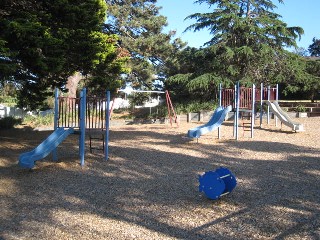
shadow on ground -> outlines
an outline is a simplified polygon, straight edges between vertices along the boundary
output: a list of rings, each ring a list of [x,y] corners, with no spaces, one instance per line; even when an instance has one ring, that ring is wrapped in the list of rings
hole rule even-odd
[[[3,239],[22,238],[54,239],[63,235],[67,238],[79,238],[150,239],[170,238],[175,239],[285,239],[299,236],[315,239],[319,238],[320,218],[319,187],[318,187],[320,167],[318,149],[300,146],[288,143],[260,141],[221,141],[215,144],[204,144],[186,141],[181,134],[176,134],[172,131],[160,133],[147,131],[136,131],[132,128],[121,131],[110,131],[110,161],[104,161],[101,154],[87,154],[85,168],[80,168],[78,157],[77,136],[71,136],[58,150],[60,154],[60,163],[52,163],[50,157],[38,162],[37,168],[32,172],[18,168],[17,161],[19,154],[36,146],[41,139],[45,139],[49,132],[36,132],[16,130],[1,133],[0,159],[1,191],[1,209],[5,209],[0,218],[0,230]],[[197,177],[201,172],[215,169],[220,166],[228,167],[237,177],[238,185],[233,193],[216,201],[209,200],[198,192],[198,182]],[[265,155],[265,159],[260,158]]]

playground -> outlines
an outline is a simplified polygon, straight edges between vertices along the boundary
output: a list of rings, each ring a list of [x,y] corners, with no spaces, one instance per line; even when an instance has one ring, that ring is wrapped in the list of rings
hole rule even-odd
[[[233,121],[223,121],[219,139],[215,130],[195,140],[187,139],[186,134],[190,128],[198,126],[202,123],[183,123],[178,127],[167,124],[151,124],[110,126],[109,147],[109,160],[105,161],[103,151],[96,150],[91,153],[88,148],[88,136],[86,136],[86,153],[85,164],[81,167],[79,163],[79,135],[70,135],[58,148],[58,162],[53,162],[51,154],[41,161],[37,161],[36,166],[31,172],[18,166],[19,155],[34,148],[53,131],[37,131],[27,128],[0,130],[0,190],[1,196],[0,239],[194,239],[320,239],[320,197],[319,186],[320,168],[319,117],[298,119],[304,126],[305,132],[294,133],[289,126],[276,127],[272,119],[270,124],[255,125],[254,139],[250,137],[250,132],[239,126],[239,141],[233,138]],[[225,167],[231,170],[237,179],[238,184],[232,193],[213,201],[198,191],[198,175],[220,167]]]

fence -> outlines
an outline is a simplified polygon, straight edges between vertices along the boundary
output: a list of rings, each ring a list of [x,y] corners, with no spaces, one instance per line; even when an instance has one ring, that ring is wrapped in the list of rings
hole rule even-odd
[[[0,118],[11,117],[19,118],[23,118],[27,115],[34,115],[35,113],[27,111],[25,111],[22,109],[15,107],[7,107],[1,104],[0,105]]]
[[[65,127],[69,128],[71,127],[76,128],[80,128],[80,98],[58,97],[58,101],[59,105],[58,110],[58,127]],[[106,121],[106,105],[107,99],[102,97],[86,97],[86,123],[85,129],[106,129],[105,123]]]

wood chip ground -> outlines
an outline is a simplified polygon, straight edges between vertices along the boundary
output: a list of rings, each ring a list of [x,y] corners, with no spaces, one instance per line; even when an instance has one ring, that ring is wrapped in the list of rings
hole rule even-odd
[[[110,130],[110,159],[104,162],[102,153],[98,151],[91,154],[87,147],[85,167],[80,167],[78,153],[78,135],[72,135],[58,147],[59,161],[53,162],[50,155],[38,163],[32,172],[19,168],[18,163],[19,154],[32,149],[50,134],[50,131],[36,131],[25,128],[0,131],[0,239],[8,240],[19,239],[142,239],[295,239],[320,239],[320,118],[297,119],[304,124],[305,132],[295,133],[286,127],[275,126],[273,121],[268,125],[255,128],[253,140],[247,128],[239,128],[239,142],[232,139],[232,122],[224,122],[221,131],[221,139],[217,139],[217,130],[202,137],[198,141],[186,139],[187,130],[200,124],[182,124],[179,128],[161,124],[113,126]],[[238,184],[232,193],[215,201],[207,199],[198,189],[198,175],[208,171],[212,171],[219,167],[226,167],[236,176]]]

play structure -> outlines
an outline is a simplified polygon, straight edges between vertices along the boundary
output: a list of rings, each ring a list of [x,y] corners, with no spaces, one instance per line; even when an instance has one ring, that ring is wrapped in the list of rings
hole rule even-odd
[[[87,96],[87,91],[85,88],[81,90],[79,98],[75,98],[59,96],[59,92],[56,88],[55,95],[54,124],[54,132],[38,146],[34,149],[32,151],[21,154],[19,158],[19,165],[23,168],[33,169],[36,161],[40,160],[52,153],[55,161],[57,160],[57,147],[71,134],[79,134],[79,147],[80,165],[83,166],[85,162],[85,143],[86,135],[89,135],[89,141],[90,153],[94,149],[103,150],[105,160],[108,160],[109,156],[109,132],[110,118],[112,110],[112,106],[110,104],[110,92],[106,91],[106,97]],[[177,123],[177,119],[168,91],[162,92],[158,92],[166,94],[166,101],[168,109],[168,114],[171,126],[173,122]],[[156,91],[147,91],[151,93]]]
[[[239,81],[234,86],[234,88],[223,88],[221,83],[219,87],[219,107],[216,109],[209,122],[204,125],[190,129],[187,134],[189,138],[198,138],[202,135],[214,130],[218,128],[218,138],[220,138],[220,127],[228,113],[232,111],[233,112],[234,128],[233,135],[237,141],[239,137],[239,133],[240,119],[246,118],[250,118],[250,135],[253,139],[255,120],[258,106],[260,109],[260,127],[262,127],[263,115],[266,114],[267,118],[267,124],[270,124],[270,112],[275,115],[275,123],[277,127],[277,120],[279,119],[281,123],[291,128],[294,132],[303,131],[303,125],[293,121],[286,112],[282,110],[278,104],[278,85],[273,88],[269,86],[265,87],[262,83],[260,89],[253,84],[252,87],[240,87]],[[243,131],[245,128],[245,122],[242,123]],[[266,112],[264,112],[264,107],[266,103]]]
[[[219,106],[214,112],[210,120],[204,125],[193,128],[189,130],[187,134],[189,138],[198,138],[202,135],[207,133],[213,131],[221,126],[222,122],[225,120],[226,116],[232,109],[231,105],[225,108],[223,106]]]
[[[56,148],[66,137],[74,132],[73,128],[66,129],[62,128],[58,128],[57,130],[52,133],[49,137],[33,150],[32,151],[21,154],[19,158],[19,165],[24,168],[30,168],[30,169],[34,167],[35,161],[43,159],[45,157],[55,150]]]
[[[244,87],[240,87],[239,81],[233,88],[222,88],[220,83],[220,105],[225,106],[232,105],[234,114],[234,136],[237,140],[239,136],[239,122],[240,118],[247,117],[251,119],[250,124],[251,138],[253,138],[254,133],[255,117],[257,112],[256,109],[260,107],[260,127],[262,127],[263,115],[266,114],[267,120],[267,124],[271,123],[270,122],[270,112],[275,115],[275,123],[277,127],[278,118],[281,122],[281,124],[291,127],[293,131],[302,131],[303,127],[302,125],[293,121],[292,120],[285,111],[282,110],[278,104],[278,84],[274,87],[269,86],[265,87],[262,83],[260,89],[255,87],[254,83],[251,88]],[[266,111],[263,110],[266,103]],[[244,129],[244,122],[243,127]]]
[[[281,109],[281,108],[277,102],[266,101],[267,104],[270,109],[277,118],[285,125],[291,128],[292,128],[293,131],[298,132],[304,131],[303,125],[299,123],[293,121],[287,113]]]
[[[219,198],[232,192],[232,191],[236,186],[237,182],[235,177],[231,172],[230,170],[226,168],[220,167],[214,171],[210,171],[206,172],[202,175],[199,176],[199,192],[204,192],[206,196],[210,199],[215,200]]]
[[[65,140],[67,136],[73,133],[79,135],[79,153],[81,166],[84,166],[85,152],[85,136],[88,132],[90,139],[90,151],[92,147],[92,140],[95,139],[94,135],[101,135],[100,139],[103,143],[103,148],[105,159],[106,161],[108,157],[109,125],[109,119],[110,112],[108,111],[110,103],[110,92],[106,91],[106,97],[86,97],[86,89],[84,88],[80,93],[80,98],[75,98],[59,96],[58,90],[56,88],[55,95],[54,128],[54,132],[38,146],[33,150],[29,152],[21,154],[19,158],[19,165],[24,168],[34,168],[35,162],[44,158],[51,153],[53,153],[53,159],[57,161],[57,146]]]

